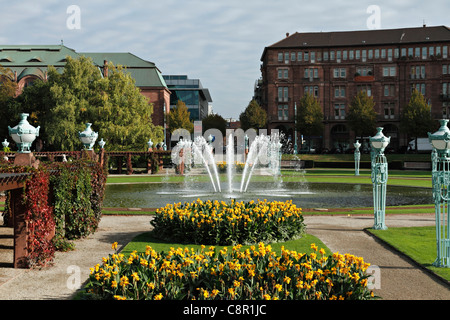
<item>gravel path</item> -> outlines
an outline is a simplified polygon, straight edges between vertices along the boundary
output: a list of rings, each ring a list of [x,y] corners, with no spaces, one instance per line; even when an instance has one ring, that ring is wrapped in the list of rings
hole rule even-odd
[[[101,221],[97,232],[85,239],[76,241],[76,250],[64,253],[56,252],[54,266],[36,270],[15,269],[10,267],[12,260],[12,249],[11,228],[0,227],[0,300],[61,300],[70,299],[82,283],[86,281],[90,268],[101,262],[101,258],[113,252],[110,245],[117,240],[119,248],[125,245],[136,235],[150,230],[149,216],[104,216]],[[320,238],[333,252],[348,253],[363,257],[366,262],[379,267],[379,281],[375,284],[380,287],[374,292],[384,299],[395,300],[446,300],[450,299],[450,287],[438,281],[420,268],[378,241],[366,233],[363,229],[373,225],[373,216],[304,216],[308,232]],[[417,226],[434,225],[434,215],[387,215],[386,222],[387,227],[406,226]]]

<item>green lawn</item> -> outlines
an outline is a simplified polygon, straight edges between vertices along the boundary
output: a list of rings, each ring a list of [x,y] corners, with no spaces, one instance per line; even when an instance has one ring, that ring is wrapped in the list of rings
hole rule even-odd
[[[194,250],[199,249],[201,245],[192,244],[172,243],[158,239],[152,236],[152,232],[146,232],[137,236],[122,249],[121,253],[128,255],[135,250],[138,252],[145,252],[147,245],[151,246],[155,251],[162,252],[160,251],[168,252],[171,247],[176,248],[180,247],[184,248],[185,247],[194,248]],[[303,253],[308,253],[313,252],[310,245],[313,243],[318,246],[319,249],[323,248],[326,252],[327,255],[332,254],[328,247],[325,246],[321,240],[310,234],[306,234],[300,239],[292,240],[284,242],[272,243],[271,245],[274,251],[278,254],[281,252],[281,248],[283,245],[286,249]],[[219,250],[224,246],[214,246]],[[251,246],[242,246],[243,250]],[[230,248],[233,246],[226,246]]]
[[[431,265],[437,257],[436,244],[436,235],[435,226],[429,227],[412,227],[390,228],[386,230],[380,230],[368,229],[369,232],[386,242],[415,261],[450,282],[450,268],[438,268]]]

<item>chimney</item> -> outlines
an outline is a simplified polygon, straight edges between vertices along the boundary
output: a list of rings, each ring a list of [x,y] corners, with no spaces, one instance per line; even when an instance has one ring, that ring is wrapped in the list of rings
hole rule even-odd
[[[286,37],[289,37],[289,33],[286,33]]]
[[[103,73],[104,77],[108,77],[108,65],[107,67],[108,61],[106,60],[104,60],[104,69]]]

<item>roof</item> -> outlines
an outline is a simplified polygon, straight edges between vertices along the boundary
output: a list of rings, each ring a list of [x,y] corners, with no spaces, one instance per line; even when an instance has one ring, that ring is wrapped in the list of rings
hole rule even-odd
[[[120,65],[125,66],[127,70],[136,81],[136,86],[141,87],[167,87],[167,86],[160,72],[154,63],[142,59],[131,53],[106,53],[102,52],[98,53],[77,53],[76,51],[61,44],[62,45],[0,45],[0,64],[18,74],[18,80],[28,75],[34,75],[43,79],[49,65],[54,66],[57,70],[62,71],[66,63],[66,57],[70,56],[74,58],[78,58],[82,56],[90,57],[99,68],[103,67],[105,60],[110,61],[115,65]]]
[[[126,71],[129,72],[136,82],[136,86],[141,87],[167,87],[166,83],[163,78],[159,70],[154,63],[140,58],[133,54],[128,52],[106,53],[85,52],[78,54],[89,57],[93,60],[94,64],[100,67],[103,67],[105,61],[112,62],[115,66],[120,65],[126,67]]]
[[[343,47],[367,45],[411,44],[416,43],[429,43],[450,41],[450,29],[445,26],[436,26],[430,27],[425,26],[421,27],[390,29],[384,29],[353,31],[321,32],[299,33],[297,32],[265,48],[263,56],[268,48],[290,48],[335,47]]]

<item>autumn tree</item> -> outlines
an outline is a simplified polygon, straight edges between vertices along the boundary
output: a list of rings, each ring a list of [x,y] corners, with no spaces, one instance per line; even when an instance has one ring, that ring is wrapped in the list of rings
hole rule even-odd
[[[373,134],[375,130],[376,126],[376,120],[377,114],[375,110],[375,102],[373,101],[373,97],[367,95],[366,91],[360,91],[352,100],[350,104],[348,112],[346,118],[351,129],[355,132],[356,136],[369,136]]]
[[[40,125],[42,129],[42,138],[46,141],[48,149],[65,150],[76,150],[82,147],[78,134],[85,129],[87,122],[92,123],[92,129],[99,133],[99,139],[103,138],[107,143],[105,148],[109,150],[144,150],[148,140],[159,141],[163,140],[163,128],[153,125],[151,118],[153,107],[140,92],[130,74],[121,66],[108,65],[109,73],[108,77],[103,77],[90,58],[82,57],[75,59],[67,56],[67,62],[62,74],[50,66],[48,72],[48,81],[35,81],[34,85],[26,88],[17,99],[19,106],[16,111],[30,113],[33,125]]]
[[[414,89],[408,104],[404,107],[401,115],[400,124],[400,130],[408,135],[408,137],[415,138],[415,142],[416,150],[417,152],[417,137],[425,137],[430,129],[434,127],[434,122],[433,118],[431,114],[431,107],[426,101],[424,97],[418,90]]]
[[[213,128],[217,129],[221,131],[223,136],[225,136],[226,132],[227,121],[221,116],[218,114],[210,114],[202,120],[202,129],[203,133],[207,130]]]
[[[176,105],[175,108],[171,109],[170,113],[168,114],[169,130],[172,134],[176,129],[185,129],[191,133],[193,133],[194,129],[194,125],[190,119],[190,113],[186,105],[183,101],[179,100]]]
[[[245,131],[251,128],[256,130],[265,127],[267,122],[267,114],[265,110],[259,105],[257,101],[253,99],[246,108],[240,115],[239,119],[241,124],[241,128]]]

